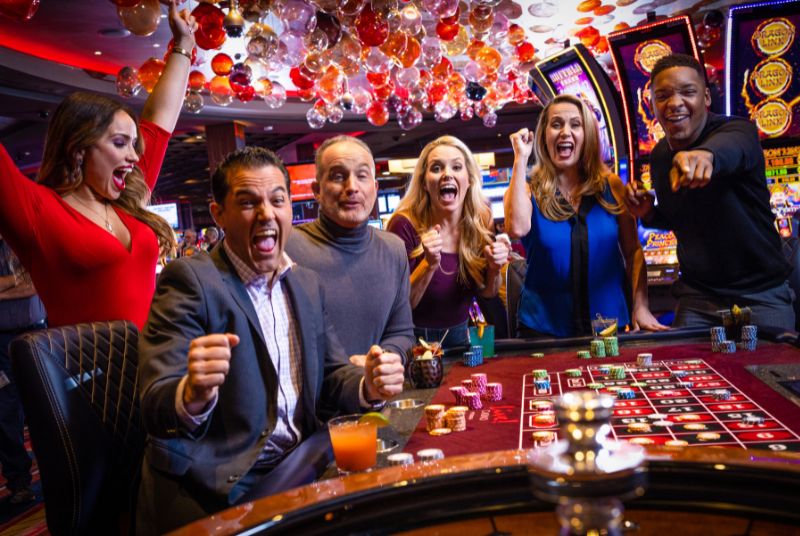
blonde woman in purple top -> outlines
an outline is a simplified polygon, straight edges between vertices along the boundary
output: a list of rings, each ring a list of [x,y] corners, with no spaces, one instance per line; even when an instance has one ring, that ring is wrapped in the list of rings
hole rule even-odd
[[[482,181],[479,168],[469,148],[460,140],[451,136],[443,136],[424,146],[406,193],[388,224],[388,230],[403,239],[409,257],[411,286],[410,298],[416,335],[429,341],[438,340],[449,329],[444,348],[467,344],[469,308],[476,294],[488,297],[496,295],[500,284],[500,272],[508,257],[509,248],[506,242],[496,240],[491,231],[492,219],[490,205],[481,192]]]

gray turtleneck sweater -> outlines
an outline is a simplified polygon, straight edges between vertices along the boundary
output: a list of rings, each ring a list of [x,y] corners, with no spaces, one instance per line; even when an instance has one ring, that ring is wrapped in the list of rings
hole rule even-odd
[[[349,355],[366,354],[372,344],[379,344],[384,350],[398,353],[405,361],[407,352],[413,344],[413,325],[409,298],[410,276],[404,243],[396,236],[369,226],[365,223],[354,229],[342,228],[323,215],[318,220],[295,227],[289,237],[286,250],[293,261],[318,273],[322,282],[328,311],[340,341]]]

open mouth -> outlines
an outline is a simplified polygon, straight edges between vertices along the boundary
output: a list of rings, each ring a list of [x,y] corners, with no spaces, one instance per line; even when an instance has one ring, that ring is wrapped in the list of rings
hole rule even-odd
[[[125,189],[125,182],[127,175],[131,172],[133,168],[129,167],[121,167],[114,170],[112,175],[113,179],[114,185],[117,189],[121,191]]]
[[[447,202],[454,201],[457,197],[458,191],[457,187],[453,184],[445,184],[440,187],[439,191],[439,195],[442,200]]]
[[[676,114],[667,117],[666,120],[668,123],[675,124],[679,123],[687,119],[688,119],[689,115],[687,114]]]
[[[561,158],[569,158],[573,154],[574,150],[574,143],[566,141],[561,142],[557,143],[556,148],[557,155]]]
[[[267,229],[259,232],[253,237],[253,242],[258,252],[265,254],[272,253],[277,244],[277,238],[278,234],[276,229]]]

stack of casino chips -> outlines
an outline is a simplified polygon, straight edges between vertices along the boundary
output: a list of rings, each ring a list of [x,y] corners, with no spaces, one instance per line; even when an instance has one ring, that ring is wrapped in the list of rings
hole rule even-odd
[[[481,400],[479,393],[475,392],[468,392],[464,394],[464,403],[469,409],[473,410],[477,410],[482,409],[483,406]]]
[[[606,357],[614,357],[619,356],[619,345],[617,337],[613,336],[603,337],[602,341],[603,341],[605,348],[605,353]]]
[[[463,364],[468,367],[475,367],[483,364],[482,347],[477,347],[481,349],[477,354],[475,351],[471,350],[464,352],[462,360]]]
[[[416,454],[418,460],[423,463],[429,462],[433,462],[439,460],[444,459],[444,454],[442,450],[437,448],[430,448],[418,451]]]
[[[652,366],[652,359],[653,357],[651,353],[639,353],[637,356],[637,366],[644,367],[648,367]]]
[[[481,398],[485,398],[487,386],[488,379],[486,373],[476,373],[471,375],[471,380],[474,387],[474,391],[478,393]]]
[[[620,365],[610,367],[609,376],[610,379],[619,380],[625,379],[625,373],[626,375],[625,367]]]
[[[466,430],[466,413],[469,409],[465,406],[455,406],[447,410],[445,417],[446,427],[450,429],[454,432],[461,432]]]
[[[600,339],[595,339],[590,341],[590,356],[597,358],[601,358],[606,357],[605,346],[604,341]]]
[[[742,422],[744,425],[753,426],[759,425],[764,423],[764,419],[762,416],[758,415],[749,414],[745,414],[742,418]]]
[[[627,388],[621,388],[616,391],[617,399],[631,399],[635,398],[635,393],[633,389]]]
[[[591,359],[592,356],[590,351],[586,350],[578,350],[577,353],[577,357],[580,359]]]
[[[730,390],[726,389],[718,389],[713,392],[713,397],[715,401],[726,401],[731,399],[731,394]]]
[[[502,391],[502,384],[497,382],[491,382],[487,384],[485,399],[488,401],[500,401],[502,398],[503,389]]]
[[[757,347],[757,326],[753,325],[746,325],[742,327],[741,334],[741,348],[747,351],[755,351]]]
[[[445,428],[445,406],[440,404],[426,405],[424,409],[426,420],[426,428],[429,433]]]
[[[387,456],[387,461],[390,466],[400,466],[404,465],[413,464],[414,460],[413,454],[409,453],[395,453]]]
[[[463,386],[454,386],[449,389],[454,398],[456,405],[464,405],[465,403],[463,396],[468,390]]]
[[[531,372],[534,378],[534,384],[537,390],[549,390],[551,386],[551,383],[546,369],[535,369]]]
[[[719,352],[725,354],[731,354],[736,352],[736,342],[728,340],[724,340],[718,343]]]
[[[711,327],[710,330],[712,352],[720,352],[720,344],[725,341],[726,333],[724,327]]]
[[[475,384],[472,379],[464,379],[461,383],[464,388],[467,392],[471,392],[478,393],[477,388]]]

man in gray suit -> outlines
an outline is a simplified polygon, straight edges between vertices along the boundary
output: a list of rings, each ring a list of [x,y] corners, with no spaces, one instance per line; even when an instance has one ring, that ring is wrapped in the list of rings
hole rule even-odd
[[[351,366],[327,318],[324,293],[317,275],[292,263],[284,251],[292,220],[288,173],[278,157],[266,149],[251,147],[229,154],[212,176],[212,214],[226,237],[210,254],[180,259],[168,265],[160,276],[148,321],[140,338],[139,386],[144,424],[149,434],[138,504],[137,533],[160,533],[213,513],[255,493],[273,493],[310,481],[299,471],[319,461],[319,453],[328,452],[327,434],[315,411],[320,405],[334,405],[345,414],[367,410],[402,391],[403,367],[400,358],[375,345],[369,350],[364,368]]]

